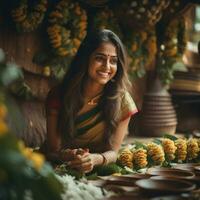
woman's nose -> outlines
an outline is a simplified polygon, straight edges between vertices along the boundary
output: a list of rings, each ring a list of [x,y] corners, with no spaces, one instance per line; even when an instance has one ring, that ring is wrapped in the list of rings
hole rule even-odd
[[[108,58],[106,59],[105,60],[105,67],[108,68],[110,67],[110,59]]]

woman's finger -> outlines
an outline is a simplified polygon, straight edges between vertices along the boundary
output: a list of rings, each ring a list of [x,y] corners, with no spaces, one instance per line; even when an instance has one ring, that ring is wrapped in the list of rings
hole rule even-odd
[[[86,163],[80,165],[78,165],[71,167],[73,168],[81,172],[82,172],[86,173],[91,171],[93,168],[93,164],[90,162]]]
[[[77,156],[76,159],[73,160],[67,163],[67,165],[72,166],[81,165],[85,163],[91,162],[91,160],[89,156],[85,157]]]

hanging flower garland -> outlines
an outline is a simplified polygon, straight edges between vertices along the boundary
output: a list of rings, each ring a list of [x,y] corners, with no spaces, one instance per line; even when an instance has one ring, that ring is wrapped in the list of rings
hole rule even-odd
[[[146,71],[146,70],[150,70],[151,63],[153,62],[156,52],[157,52],[156,41],[155,31],[153,30],[142,30],[144,31],[130,32],[127,35],[126,33],[124,38],[125,42],[125,46],[126,45],[129,58],[129,74],[130,74],[132,78],[145,76],[144,75]]]
[[[32,11],[29,12],[28,3],[28,1],[26,0],[21,0],[20,3],[19,7],[18,7],[11,11],[11,14],[16,24],[17,30],[21,31],[22,32],[30,32],[38,28],[38,27],[42,22],[44,18],[47,8],[47,0],[39,0],[37,4],[33,7]]]
[[[78,3],[73,3],[72,0],[62,0],[56,5],[56,9],[50,13],[49,18],[50,25],[47,30],[49,37],[51,45],[56,55],[63,57],[67,56],[68,58],[72,58],[75,54],[81,43],[86,34],[87,22],[87,16],[85,10],[80,7]]]
[[[81,0],[82,2],[90,6],[95,7],[101,7],[105,6],[108,2],[110,0]]]
[[[109,29],[113,31],[115,33],[120,37],[122,37],[122,33],[121,32],[120,27],[116,18],[114,15],[113,11],[107,7],[104,8],[98,11],[94,17],[93,25],[95,29]]]
[[[115,13],[119,20],[121,25],[125,28],[136,27],[142,29],[146,26],[153,26],[159,21],[162,16],[163,11],[164,11],[169,4],[170,0],[159,0],[155,1],[145,0],[140,1],[134,0],[127,0],[125,1],[119,1],[119,2],[115,7]]]
[[[173,64],[179,60],[181,61],[182,53],[184,52],[186,45],[186,41],[187,41],[186,37],[185,26],[185,21],[184,17],[180,17],[171,21],[164,34],[164,40],[160,47],[159,52],[159,60],[158,71],[160,75],[161,78],[165,84],[170,84],[173,79],[173,73],[174,71]]]

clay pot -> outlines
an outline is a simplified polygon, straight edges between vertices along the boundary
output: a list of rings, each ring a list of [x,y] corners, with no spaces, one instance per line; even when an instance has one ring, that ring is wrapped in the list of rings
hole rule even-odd
[[[144,96],[144,99],[141,113],[140,126],[140,134],[146,136],[153,136],[160,137],[167,133],[168,134],[174,134],[176,130],[177,120],[176,113],[172,103],[171,97],[169,93],[167,91],[162,85],[159,79],[157,78]]]

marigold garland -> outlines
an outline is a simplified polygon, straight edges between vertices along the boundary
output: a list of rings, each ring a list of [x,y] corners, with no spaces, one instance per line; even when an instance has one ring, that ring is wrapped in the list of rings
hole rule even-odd
[[[156,165],[165,165],[163,166],[169,165],[172,163],[179,163],[196,162],[200,162],[200,139],[194,138],[187,139],[185,138],[175,138],[171,139],[167,137],[165,137],[160,139],[156,139],[156,142],[150,142],[146,144],[137,142],[130,146],[125,147],[120,152],[118,156],[118,162],[121,166],[125,167],[125,166],[130,168],[134,170],[143,169],[141,168],[150,167]]]
[[[49,18],[50,25],[47,30],[49,37],[51,45],[52,46],[55,53],[59,56],[66,56],[70,57],[74,56],[76,52],[79,47],[82,40],[85,36],[86,35],[87,21],[87,16],[85,10],[81,8],[79,4],[75,2],[74,4],[72,0],[62,0],[56,5],[56,9],[50,13]]]
[[[141,148],[133,150],[133,161],[136,167],[137,166],[139,168],[144,168],[146,167],[148,163],[147,158],[147,150],[143,148]]]
[[[122,37],[122,33],[121,32],[120,27],[116,18],[113,12],[109,7],[105,7],[105,8],[98,11],[94,17],[93,24],[94,28],[99,29],[109,29],[113,31],[115,33],[120,37]]]
[[[182,162],[186,160],[187,154],[187,143],[186,139],[182,139],[180,138],[175,141],[176,148],[177,146],[176,154],[177,160],[178,162]]]
[[[187,149],[188,155],[187,153],[187,158],[189,161],[192,160],[196,159],[198,157],[200,150],[200,148],[198,144],[198,140],[196,138],[192,138],[188,140],[187,143]]]
[[[129,0],[123,1],[121,0],[116,6],[115,12],[120,22],[124,27],[128,26],[130,28],[139,28],[144,29],[144,26],[152,26],[156,24],[160,19],[162,15],[163,12],[169,4],[170,0],[160,0],[156,1],[144,0],[139,1],[133,0]]]
[[[185,25],[185,21],[184,17],[180,17],[171,21],[168,26],[167,26],[163,36],[163,40],[159,50],[159,57],[158,72],[164,84],[170,84],[173,79],[173,74],[174,70],[173,65],[177,60],[181,60],[182,59],[182,55],[185,49],[187,40],[186,38]]]
[[[8,128],[6,122],[7,109],[5,105],[1,102],[0,103],[0,137],[7,133],[8,132]]]
[[[157,51],[156,40],[155,31],[153,30],[148,31],[142,30],[144,31],[139,31],[126,34],[124,38],[125,44],[127,48],[129,59],[129,73],[130,73],[132,77],[141,77],[145,74],[146,70],[149,70],[152,62],[153,62],[155,55]]]
[[[28,10],[28,1],[26,0],[21,0],[20,3],[19,7],[18,7],[11,11],[11,14],[18,30],[24,32],[29,32],[35,30],[42,22],[44,18],[47,8],[47,0],[39,0],[38,4],[36,4],[33,8],[31,12],[29,11]]]
[[[119,161],[122,166],[126,166],[130,168],[133,168],[133,154],[128,148],[124,148],[126,149],[123,149],[118,158]]]
[[[175,145],[174,141],[167,138],[163,138],[165,139],[162,139],[162,144],[165,154],[166,159],[170,161],[174,160],[175,158],[175,154],[177,147]]]

